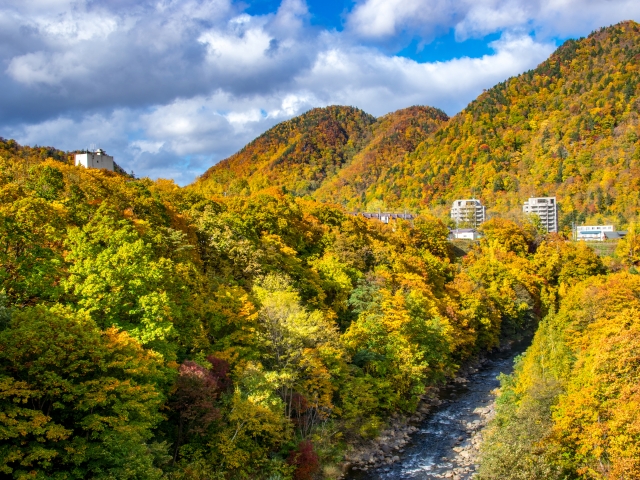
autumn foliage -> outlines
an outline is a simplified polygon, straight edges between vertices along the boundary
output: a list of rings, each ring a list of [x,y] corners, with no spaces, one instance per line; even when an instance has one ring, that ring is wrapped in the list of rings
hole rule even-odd
[[[314,452],[312,443],[307,440],[301,442],[296,449],[291,451],[287,461],[289,464],[295,467],[293,475],[293,480],[312,480],[319,469],[319,460],[318,455]]]
[[[189,187],[74,166],[69,154],[47,147],[22,147],[12,140],[0,140],[0,475],[7,478],[98,479],[304,479],[328,477],[351,444],[377,435],[393,415],[412,415],[425,391],[455,376],[466,360],[537,331],[532,346],[518,361],[514,376],[504,378],[498,415],[483,459],[483,478],[638,478],[639,473],[638,368],[640,293],[640,231],[631,220],[637,214],[637,91],[638,25],[627,22],[565,45],[537,69],[494,87],[451,120],[434,108],[414,107],[376,119],[352,107],[318,109],[275,127]],[[544,232],[514,211],[534,189],[539,193],[557,192],[566,219],[617,219],[629,224],[629,236],[618,245],[618,260],[603,260],[590,248]],[[462,252],[449,241],[443,206],[455,196],[467,197],[471,187],[501,213],[482,226],[483,239]],[[422,212],[411,221],[399,220],[388,225],[350,214],[345,207],[316,199],[345,202],[347,207],[368,205],[413,206]]]
[[[639,332],[640,280],[636,274],[620,273],[606,277],[588,277],[568,290],[561,300],[559,310],[545,319],[540,325],[533,344],[518,364],[514,376],[503,379],[498,416],[485,448],[481,478],[491,479],[496,478],[578,478],[601,479],[636,478],[640,477],[640,418],[638,414],[640,367],[638,360]]]
[[[52,478],[110,478],[260,478],[269,475],[310,479],[338,457],[345,443],[376,435],[391,414],[413,412],[424,389],[454,375],[463,360],[499,345],[501,339],[531,330],[547,309],[543,293],[556,287],[534,271],[526,249],[512,247],[501,235],[475,248],[462,263],[456,259],[445,224],[429,215],[388,225],[350,215],[340,208],[273,190],[215,200],[163,180],[134,179],[116,173],[73,167],[62,152],[42,160],[37,150],[2,141],[0,167],[0,224],[3,246],[0,255],[0,393],[2,434],[0,464],[3,474],[19,478],[29,472]],[[509,238],[528,238],[526,228],[507,221],[501,225]]]

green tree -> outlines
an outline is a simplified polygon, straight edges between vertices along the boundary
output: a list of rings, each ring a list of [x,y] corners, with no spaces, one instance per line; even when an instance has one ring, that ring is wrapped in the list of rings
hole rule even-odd
[[[0,192],[0,284],[12,302],[17,305],[27,305],[42,301],[56,301],[62,293],[59,283],[62,273],[63,259],[60,253],[65,227],[63,210],[52,205],[40,198],[22,197],[23,192],[8,187],[4,192]]]
[[[318,416],[326,418],[332,407],[332,396],[334,389],[325,365],[324,354],[330,351],[333,358],[341,356],[336,325],[326,320],[322,312],[317,310],[309,311],[300,304],[300,297],[285,277],[272,274],[263,278],[253,289],[260,305],[258,316],[259,331],[257,333],[265,353],[262,358],[263,364],[278,376],[278,392],[285,403],[287,415],[292,417],[295,409],[294,400],[297,394],[305,395],[306,399]]]
[[[88,312],[102,329],[115,325],[126,330],[143,344],[149,345],[168,354],[171,348],[167,341],[176,335],[173,326],[178,307],[172,297],[174,265],[168,258],[157,258],[153,245],[142,237],[127,220],[118,220],[115,214],[106,207],[101,208],[82,229],[74,228],[70,230],[66,244],[69,249],[65,259],[70,263],[69,276],[64,283],[66,290],[74,296],[81,311]]]
[[[88,315],[57,306],[49,309],[39,306],[15,313],[8,327],[0,333],[0,472],[12,478],[85,479],[152,479],[161,477],[161,471],[154,463],[165,455],[166,446],[152,443],[152,431],[161,418],[159,410],[164,398],[158,388],[166,381],[166,373],[159,355],[145,350],[130,336],[113,328],[100,332]]]

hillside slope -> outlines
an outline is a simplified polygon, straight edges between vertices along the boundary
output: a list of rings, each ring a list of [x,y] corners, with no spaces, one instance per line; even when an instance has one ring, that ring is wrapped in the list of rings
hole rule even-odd
[[[272,191],[212,200],[166,180],[135,179],[115,172],[74,166],[68,153],[45,147],[30,148],[0,139],[0,427],[0,478],[122,478],[191,480],[195,478],[264,479],[336,478],[348,442],[358,444],[384,430],[388,419],[415,414],[421,394],[455,374],[464,360],[498,346],[502,338],[520,335],[541,319],[558,285],[536,273],[541,268],[524,255],[534,244],[530,228],[501,224],[486,233],[491,248],[479,247],[464,265],[454,265],[446,226],[430,216],[389,225],[346,214],[341,208]],[[567,252],[589,262],[571,270],[566,281],[576,281],[603,271],[594,253],[566,244]],[[545,258],[572,265],[563,253]],[[297,462],[304,452],[310,460]]]
[[[317,200],[338,202],[353,208],[361,207],[367,202],[366,193],[370,190],[375,191],[376,185],[394,177],[409,153],[413,152],[417,146],[431,134],[443,126],[450,119],[445,113],[432,107],[422,106],[415,106],[390,113],[380,118],[372,127],[372,138],[361,151],[356,154],[351,162],[338,172],[335,177],[324,182],[314,195]],[[388,199],[392,204],[399,197]]]
[[[237,153],[212,167],[196,181],[196,188],[205,193],[221,195],[233,195],[257,191],[269,186],[280,186],[297,195],[306,195],[317,189],[325,179],[330,178],[361,148],[370,135],[369,126],[375,122],[375,117],[353,107],[332,106],[324,108],[316,108],[300,116],[278,124],[250,143]]]

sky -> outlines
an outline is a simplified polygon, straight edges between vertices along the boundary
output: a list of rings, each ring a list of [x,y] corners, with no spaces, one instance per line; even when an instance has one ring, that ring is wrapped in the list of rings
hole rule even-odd
[[[499,82],[539,65],[567,38],[579,38],[600,27],[631,19],[640,20],[640,0],[123,0],[1,0],[0,5],[0,135],[26,145],[46,145],[69,151],[97,146],[106,150],[122,167],[138,176],[175,179],[181,186],[189,183],[213,164],[230,155],[274,125],[313,108],[336,104],[356,106],[376,116],[414,105],[431,105],[453,116],[484,90]]]

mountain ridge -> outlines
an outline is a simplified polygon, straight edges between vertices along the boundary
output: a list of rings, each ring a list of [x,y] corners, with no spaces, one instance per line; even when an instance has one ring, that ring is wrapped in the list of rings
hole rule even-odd
[[[273,127],[248,144],[243,149],[207,170],[196,182],[206,192],[216,194],[236,194],[245,191],[255,191],[277,184],[279,179],[286,179],[278,185],[284,186],[297,195],[302,195],[312,192],[326,178],[350,159],[369,133],[367,128],[376,121],[374,117],[354,107],[331,106],[324,108],[315,108],[299,116]]]

